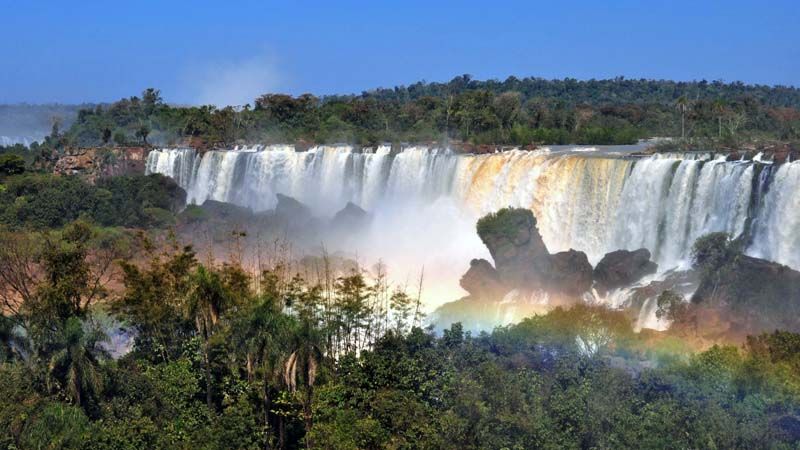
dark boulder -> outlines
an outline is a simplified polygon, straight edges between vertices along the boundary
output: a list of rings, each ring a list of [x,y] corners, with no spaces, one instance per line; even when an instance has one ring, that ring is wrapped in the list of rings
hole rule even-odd
[[[778,329],[800,332],[800,272],[778,263],[739,254],[719,269],[706,271],[702,276],[699,287],[692,297],[692,303],[706,307],[729,310],[731,316],[741,318],[741,326],[749,328],[748,332],[757,332]]]
[[[336,213],[331,222],[331,226],[336,229],[347,230],[357,229],[366,225],[369,219],[369,214],[363,209],[357,205],[349,201],[344,208]]]
[[[649,250],[643,248],[634,251],[620,250],[608,253],[602,258],[593,271],[593,275],[598,292],[602,294],[617,288],[631,285],[645,276],[657,272],[658,265],[654,262],[650,261],[650,254]]]
[[[578,298],[585,292],[590,291],[592,284],[592,267],[588,260],[587,255],[583,252],[570,249],[569,251],[560,252],[552,255],[548,258],[549,262],[549,267],[546,273],[542,274],[545,289],[550,292],[559,293],[569,296]]]
[[[279,193],[276,194],[277,200],[277,204],[274,213],[277,216],[290,222],[307,222],[313,220],[313,215],[308,207],[294,198]]]
[[[470,267],[460,280],[460,285],[469,293],[471,298],[489,301],[499,301],[509,290],[501,281],[498,273],[492,265],[486,259],[473,259],[470,264]]]
[[[212,200],[206,200],[200,207],[203,213],[208,217],[212,219],[235,220],[244,220],[253,216],[253,212],[248,208],[229,203]]]

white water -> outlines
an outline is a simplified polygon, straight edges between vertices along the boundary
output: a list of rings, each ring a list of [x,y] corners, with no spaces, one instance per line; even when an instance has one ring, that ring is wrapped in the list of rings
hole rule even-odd
[[[274,207],[277,193],[287,194],[310,206],[317,214],[330,216],[351,201],[374,213],[373,227],[358,254],[417,271],[425,263],[426,272],[449,279],[429,297],[435,305],[461,296],[456,280],[465,271],[471,258],[488,256],[473,229],[478,216],[509,205],[530,208],[538,219],[540,231],[551,253],[572,248],[585,251],[594,264],[606,253],[618,249],[648,248],[662,271],[687,264],[691,246],[697,237],[712,231],[725,231],[737,236],[746,231],[748,220],[752,221],[750,254],[800,268],[800,161],[776,166],[750,161],[726,161],[709,154],[663,154],[640,159],[614,156],[620,154],[587,149],[504,152],[484,155],[458,155],[448,150],[410,146],[393,155],[388,146],[356,153],[350,146],[321,146],[299,153],[290,145],[207,152],[201,158],[191,149],[166,149],[149,153],[146,172],[169,175],[187,190],[189,201],[200,204],[207,199],[230,202],[262,211]]]
[[[800,221],[800,160],[777,167],[777,171],[770,171],[770,177],[761,177],[768,183],[769,189],[763,198],[755,219],[754,234],[757,238],[753,242],[749,252],[755,256],[780,262],[796,269],[800,268]]]
[[[17,144],[21,144],[28,147],[35,142],[43,142],[45,135],[29,136],[12,136],[0,135],[0,146],[6,147],[15,145]]]

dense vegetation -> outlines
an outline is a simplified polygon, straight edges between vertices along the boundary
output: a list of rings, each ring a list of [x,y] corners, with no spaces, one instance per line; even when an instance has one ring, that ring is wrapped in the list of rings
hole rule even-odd
[[[0,197],[0,393],[0,448],[89,448],[93,449],[238,448],[795,448],[800,442],[800,335],[780,331],[751,338],[743,348],[717,347],[695,355],[676,337],[635,334],[625,313],[581,304],[474,337],[457,325],[437,336],[424,329],[417,296],[390,286],[382,270],[370,275],[352,264],[338,267],[326,257],[306,262],[303,270],[280,257],[258,270],[241,266],[242,257],[231,256],[226,263],[200,262],[192,249],[158,237],[163,233],[134,234],[108,225],[149,229],[169,224],[185,193],[161,176],[113,177],[90,185],[75,177],[19,172],[12,157]],[[697,243],[693,257],[699,270],[717,271],[736,255],[727,235],[711,235]],[[660,312],[680,322],[684,303],[667,292],[659,300]]]
[[[66,177],[40,173],[23,174],[25,167],[21,159],[13,155],[0,155],[0,224],[13,228],[28,228],[37,229],[61,227],[79,218],[85,219],[104,226],[147,227],[167,225],[172,219],[172,215],[183,206],[186,194],[173,180],[158,174],[105,178],[92,185],[77,177]]]
[[[572,79],[546,80],[535,78],[477,81],[464,74],[446,83],[417,83],[409,86],[365,92],[361,95],[318,97],[307,94],[296,97],[279,94],[268,94],[255,99],[252,105],[224,107],[175,107],[163,103],[159,91],[149,88],[141,96],[124,99],[110,105],[82,109],[73,125],[61,136],[50,137],[53,145],[91,146],[148,142],[166,144],[190,141],[196,145],[228,145],[238,142],[260,143],[305,141],[318,143],[349,142],[368,144],[383,142],[442,140],[452,139],[475,143],[527,145],[537,143],[551,144],[576,143],[597,144],[632,143],[641,138],[655,136],[713,139],[715,145],[733,146],[751,140],[797,140],[800,135],[800,89],[789,87],[774,87],[716,82],[684,82],[617,79],[580,81]]]
[[[172,107],[163,103],[157,91],[81,112],[74,125],[63,133],[56,124],[47,140],[30,152],[18,146],[0,150],[0,448],[88,448],[93,449],[226,448],[509,448],[798,448],[800,437],[800,335],[782,331],[751,337],[743,347],[719,346],[694,354],[680,338],[680,326],[666,335],[633,332],[628,315],[584,303],[474,336],[457,324],[437,336],[424,327],[417,294],[389,286],[385,273],[335,267],[329,258],[312,259],[303,270],[281,257],[253,270],[234,255],[224,263],[199,259],[192,248],[178,245],[167,232],[186,195],[173,181],[158,175],[104,178],[90,184],[77,177],[39,173],[34,158],[70,145],[106,145],[192,139],[211,144],[241,141],[350,140],[361,142],[454,138],[478,142],[619,142],[655,134],[699,135],[733,140],[747,135],[786,139],[797,138],[800,95],[796,89],[726,84],[623,80],[577,82],[528,79],[480,82],[461,76],[446,84],[421,84],[346,97],[262,96],[252,108]],[[721,233],[698,240],[693,252],[695,267],[711,280],[727,275],[741,258],[736,242]],[[680,325],[690,312],[681,297],[667,291],[658,300],[658,313]],[[493,215],[500,227],[509,227],[505,211]],[[192,207],[183,214],[199,219],[205,211]],[[145,230],[137,236],[121,227]]]
[[[0,234],[0,270],[5,314],[0,321],[0,408],[1,446],[8,448],[332,448],[795,448],[800,440],[800,358],[800,335],[778,332],[750,339],[744,348],[718,347],[693,355],[678,351],[677,342],[648,345],[646,336],[634,334],[625,315],[586,305],[560,310],[473,337],[456,325],[437,338],[419,327],[414,297],[388,287],[382,277],[369,282],[358,270],[316,279],[297,276],[279,264],[253,277],[236,264],[201,265],[190,248],[152,249],[147,264],[121,263],[124,289],[115,303],[97,303],[108,293],[98,281],[108,268],[107,262],[122,255],[114,239],[102,238],[102,232],[78,221],[59,232]],[[106,333],[136,336],[132,351],[115,360],[110,354],[118,350],[107,338]]]

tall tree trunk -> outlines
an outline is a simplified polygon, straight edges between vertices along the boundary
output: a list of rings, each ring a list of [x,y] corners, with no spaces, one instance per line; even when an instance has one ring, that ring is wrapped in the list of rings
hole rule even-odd
[[[682,139],[685,139],[685,112],[682,111],[681,114],[681,128],[682,132],[681,133]]]
[[[312,442],[310,438],[310,434],[312,426],[312,413],[311,406],[313,395],[313,386],[307,386],[303,410],[305,430],[305,434],[306,448],[309,449],[312,447]]]
[[[285,427],[284,420],[283,416],[278,415],[278,420],[279,442],[279,447],[281,450],[285,449],[286,445]]]
[[[207,342],[204,346],[204,367],[206,382],[206,396],[207,406],[211,409],[213,408],[212,401],[212,383],[210,365],[208,351],[208,345]]]
[[[264,383],[263,399],[264,417],[264,421],[265,429],[269,430],[270,426],[269,415],[271,407],[271,400],[269,394],[269,385],[267,379],[267,375],[265,372]],[[271,449],[269,436],[266,436],[265,443],[265,449]]]

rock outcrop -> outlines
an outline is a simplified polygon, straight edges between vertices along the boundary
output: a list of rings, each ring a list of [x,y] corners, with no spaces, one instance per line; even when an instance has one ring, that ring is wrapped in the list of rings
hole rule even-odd
[[[707,272],[702,276],[699,287],[692,297],[692,303],[707,308],[727,309],[731,312],[730,316],[737,318],[739,328],[746,328],[752,332],[779,329],[794,331],[800,331],[800,272],[778,263],[743,255],[736,255],[733,260],[717,270]]]
[[[141,174],[145,173],[145,165],[150,149],[145,147],[117,147],[113,148],[99,148],[69,149],[56,159],[53,169],[55,174],[64,175],[76,175],[84,177],[87,181],[92,183],[98,178],[124,175]]]
[[[299,201],[291,197],[279,193],[276,194],[277,202],[274,212],[276,216],[291,223],[306,223],[314,219],[313,215],[308,207]]]
[[[594,269],[584,252],[572,250],[551,254],[544,244],[531,211],[524,209],[504,209],[479,219],[477,232],[494,260],[494,265],[483,259],[473,260],[459,283],[470,295],[459,300],[445,304],[433,313],[435,325],[440,328],[461,320],[466,328],[478,330],[509,323],[531,314],[544,312],[555,306],[572,304],[582,300],[593,286],[614,307],[625,308],[639,327],[660,329],[663,320],[671,321],[675,332],[704,345],[722,341],[742,339],[748,335],[778,329],[800,332],[800,272],[774,262],[743,255],[736,245],[720,253],[725,257],[696,269],[670,272],[649,283],[637,285],[646,275],[656,273],[658,267],[647,249],[613,251],[605,255]],[[688,301],[669,311],[660,311],[659,298],[665,291],[670,291]],[[611,293],[618,288],[631,288]]]
[[[504,209],[479,219],[477,226],[478,235],[488,249],[503,282],[511,286],[523,286],[538,282],[539,273],[548,268],[548,262],[549,254],[538,230],[535,219],[529,210],[521,209]]]
[[[530,210],[507,208],[486,216],[479,221],[477,227],[479,236],[486,246],[495,262],[496,269],[501,281],[508,289],[541,290],[555,294],[577,297],[591,288],[592,280],[592,268],[585,253],[574,250],[558,253],[553,255],[549,253],[538,230],[535,218]]]
[[[471,298],[482,299],[501,299],[510,289],[503,284],[498,273],[488,260],[482,259],[473,259],[467,272],[461,277],[460,282],[461,287],[469,293]]]
[[[212,200],[208,199],[200,207],[202,211],[206,213],[208,217],[229,221],[239,221],[250,220],[254,213],[248,208],[229,203]]]
[[[336,213],[331,221],[331,225],[334,229],[348,231],[360,228],[367,224],[370,215],[363,209],[357,205],[349,201],[344,208]]]
[[[560,293],[570,297],[578,298],[585,292],[590,291],[592,284],[592,267],[588,260],[587,255],[583,252],[570,249],[568,251],[556,253],[548,258],[549,266],[543,276],[544,283],[543,287],[545,291]]]
[[[593,276],[597,290],[602,295],[611,290],[621,287],[631,285],[645,276],[657,272],[658,265],[650,260],[650,254],[649,250],[643,248],[634,251],[622,250],[607,253],[596,266],[593,272]]]

